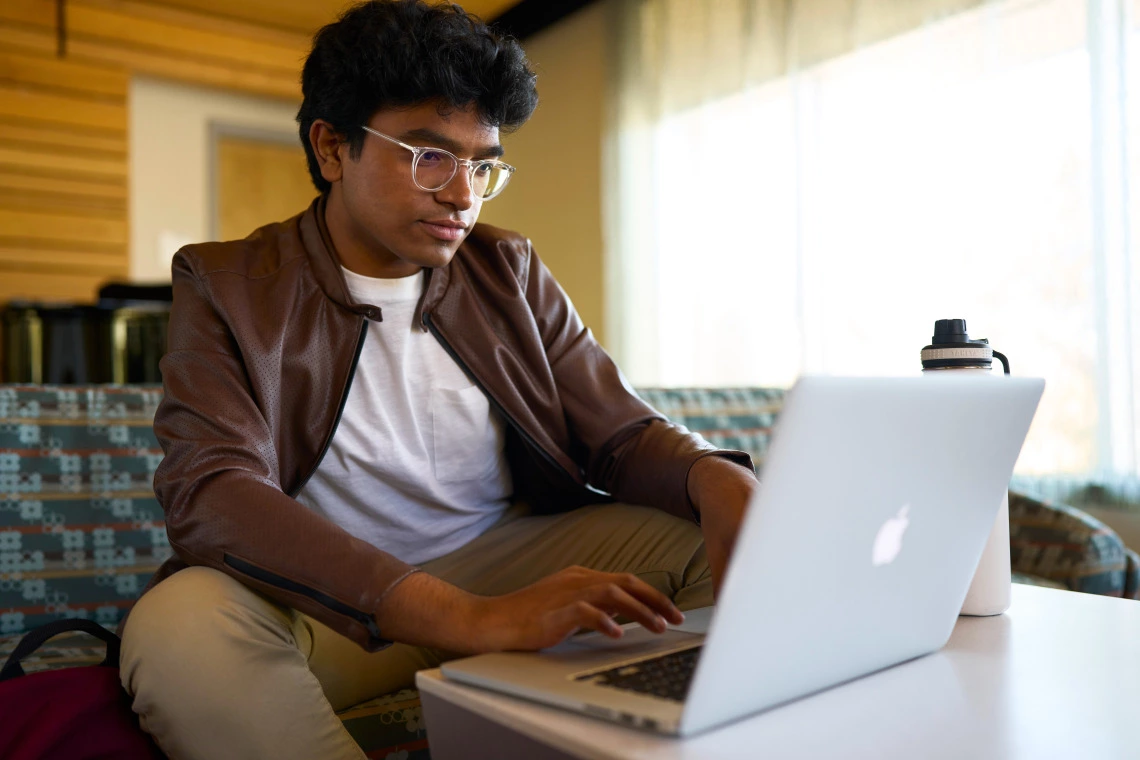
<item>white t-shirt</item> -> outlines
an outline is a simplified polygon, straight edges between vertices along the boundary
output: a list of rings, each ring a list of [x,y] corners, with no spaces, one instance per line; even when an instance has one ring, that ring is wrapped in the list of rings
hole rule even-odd
[[[343,413],[323,460],[296,499],[361,539],[411,564],[420,564],[453,551],[483,533],[502,516],[513,488],[505,456],[505,421],[432,334],[414,325],[414,315],[423,287],[424,273],[397,279],[368,278],[342,268],[354,302],[380,306],[383,321],[370,323]]]

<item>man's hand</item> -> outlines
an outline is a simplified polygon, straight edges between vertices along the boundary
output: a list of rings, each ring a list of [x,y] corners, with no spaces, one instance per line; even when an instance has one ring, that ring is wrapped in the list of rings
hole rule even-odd
[[[701,517],[701,525],[714,586],[714,594],[718,596],[747,506],[758,483],[755,475],[748,469],[722,457],[706,456],[696,462],[690,470],[687,485],[689,497]]]
[[[433,647],[460,654],[510,650],[535,650],[555,645],[579,630],[596,630],[612,638],[621,638],[623,631],[611,618],[618,614],[659,633],[666,631],[666,621],[678,625],[684,618],[669,598],[632,574],[606,573],[579,567],[569,567],[515,592],[494,598],[473,595],[420,571],[406,578],[386,595],[376,615],[383,636],[407,644]]]
[[[516,592],[502,596],[484,598],[476,608],[476,624],[474,634],[480,651],[535,650],[555,645],[580,630],[596,630],[612,638],[620,638],[623,632],[611,617],[621,615],[657,633],[664,633],[667,621],[679,625],[684,617],[668,597],[634,575],[626,573],[605,573],[581,567],[569,567]]]

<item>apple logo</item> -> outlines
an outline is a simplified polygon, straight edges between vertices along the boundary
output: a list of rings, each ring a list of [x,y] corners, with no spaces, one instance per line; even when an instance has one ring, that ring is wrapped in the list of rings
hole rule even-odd
[[[872,565],[877,566],[892,563],[901,551],[903,535],[909,524],[908,513],[910,504],[905,504],[899,511],[897,515],[886,520],[878,531],[874,542],[872,554]]]

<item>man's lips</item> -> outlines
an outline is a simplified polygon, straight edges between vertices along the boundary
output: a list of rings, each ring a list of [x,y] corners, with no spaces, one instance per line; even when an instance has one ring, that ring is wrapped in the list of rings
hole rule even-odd
[[[466,225],[461,222],[453,220],[420,220],[419,222],[428,234],[438,239],[451,242],[462,239],[466,232]]]

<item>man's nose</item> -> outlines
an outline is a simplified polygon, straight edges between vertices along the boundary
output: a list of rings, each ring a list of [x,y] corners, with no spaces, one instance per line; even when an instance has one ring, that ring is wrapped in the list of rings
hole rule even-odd
[[[441,202],[449,204],[460,210],[466,210],[472,207],[476,202],[476,197],[471,184],[472,173],[469,167],[461,165],[449,183],[436,192],[437,199]]]

